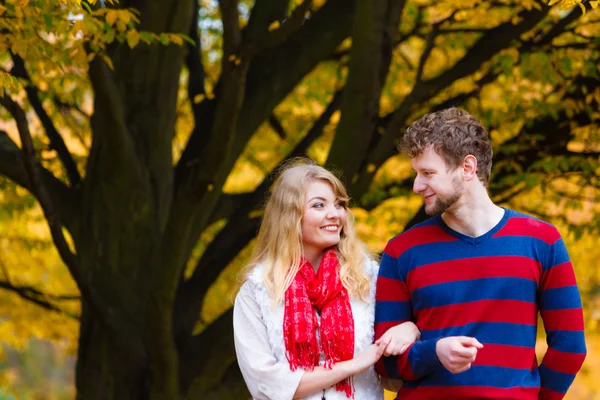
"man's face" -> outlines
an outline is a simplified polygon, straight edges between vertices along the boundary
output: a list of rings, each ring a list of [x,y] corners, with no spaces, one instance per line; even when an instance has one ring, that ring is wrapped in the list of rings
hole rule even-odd
[[[412,159],[412,167],[417,173],[413,186],[413,191],[423,196],[425,204],[425,213],[430,216],[442,213],[450,209],[457,204],[465,190],[464,183],[461,178],[460,171],[460,167],[453,170],[449,170],[443,158],[434,151],[432,146],[428,146],[425,151]]]

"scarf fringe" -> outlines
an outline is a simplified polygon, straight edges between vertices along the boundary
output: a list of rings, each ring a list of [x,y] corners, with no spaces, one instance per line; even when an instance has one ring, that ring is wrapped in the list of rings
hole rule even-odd
[[[336,391],[343,392],[345,392],[347,398],[352,399],[354,399],[354,392],[353,377],[350,377],[336,384]]]
[[[318,359],[315,360],[315,355],[314,350],[312,345],[308,343],[296,343],[291,349],[287,349],[286,354],[291,370],[294,371],[300,367],[304,369],[313,370],[315,365],[318,365]]]

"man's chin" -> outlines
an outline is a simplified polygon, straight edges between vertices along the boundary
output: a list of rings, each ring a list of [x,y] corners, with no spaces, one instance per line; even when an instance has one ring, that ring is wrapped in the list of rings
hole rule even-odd
[[[433,216],[441,214],[443,211],[444,210],[440,210],[439,207],[425,207],[425,214],[430,217]]]

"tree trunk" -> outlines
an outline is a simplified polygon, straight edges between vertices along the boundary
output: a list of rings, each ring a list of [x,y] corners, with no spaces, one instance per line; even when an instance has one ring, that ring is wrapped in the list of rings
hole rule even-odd
[[[116,400],[149,399],[148,370],[145,360],[133,350],[127,351],[120,346],[112,335],[110,329],[100,321],[85,303],[82,308],[77,366],[76,375],[77,399],[94,400]]]

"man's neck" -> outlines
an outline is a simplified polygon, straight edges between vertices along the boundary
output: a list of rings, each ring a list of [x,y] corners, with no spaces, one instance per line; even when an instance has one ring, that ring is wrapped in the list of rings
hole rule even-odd
[[[442,218],[447,225],[452,229],[458,232],[471,237],[478,237],[484,235],[496,226],[500,222],[504,215],[504,210],[493,203],[489,197],[484,187],[476,188],[474,192],[467,192],[461,199],[460,203],[456,205],[442,214]]]

